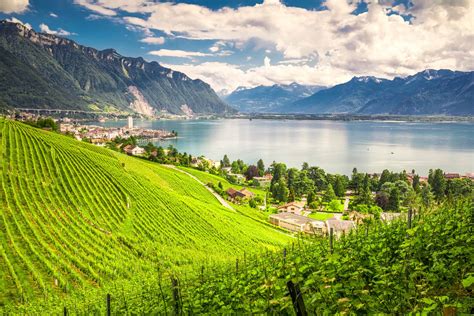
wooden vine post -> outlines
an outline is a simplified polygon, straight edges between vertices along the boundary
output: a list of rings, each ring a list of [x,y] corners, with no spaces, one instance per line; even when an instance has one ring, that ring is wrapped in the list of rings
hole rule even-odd
[[[181,308],[180,303],[179,290],[178,279],[174,277],[173,276],[171,280],[172,282],[172,286],[174,305],[174,314],[179,316]]]
[[[111,295],[109,294],[107,294],[106,298],[107,316],[110,316],[111,314]]]
[[[329,242],[330,248],[330,252],[332,255],[333,251],[333,246],[334,232],[332,226],[330,229]]]
[[[305,306],[302,294],[298,285],[299,284],[294,284],[291,280],[287,282],[287,287],[289,291],[293,304],[294,309],[297,316],[308,316]]]

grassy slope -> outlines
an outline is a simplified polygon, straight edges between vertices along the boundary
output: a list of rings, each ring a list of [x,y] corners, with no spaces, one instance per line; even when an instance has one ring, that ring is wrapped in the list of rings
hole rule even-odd
[[[79,289],[100,286],[114,281],[154,272],[157,267],[165,268],[190,265],[205,261],[210,262],[231,260],[241,253],[282,246],[289,241],[288,237],[250,218],[223,208],[208,191],[185,174],[62,136],[32,128],[20,123],[0,119],[1,147],[0,177],[2,182],[0,224],[0,305],[23,301],[30,301],[39,296],[49,297]]]

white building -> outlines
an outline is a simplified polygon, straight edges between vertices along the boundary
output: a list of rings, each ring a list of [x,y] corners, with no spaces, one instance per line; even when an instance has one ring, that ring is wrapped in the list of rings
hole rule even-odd
[[[132,116],[128,116],[128,118],[127,125],[128,129],[133,129],[133,118]]]

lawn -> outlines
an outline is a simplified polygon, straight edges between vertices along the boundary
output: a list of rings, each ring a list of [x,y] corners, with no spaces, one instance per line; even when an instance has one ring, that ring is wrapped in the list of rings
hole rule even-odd
[[[324,221],[329,219],[333,218],[335,214],[334,213],[320,212],[314,212],[307,216],[313,219]]]

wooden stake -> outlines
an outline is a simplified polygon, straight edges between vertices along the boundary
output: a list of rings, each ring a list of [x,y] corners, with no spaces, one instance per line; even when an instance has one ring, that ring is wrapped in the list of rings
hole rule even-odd
[[[287,282],[287,287],[289,291],[290,295],[292,299],[294,309],[297,316],[307,316],[307,313],[302,295],[300,290],[298,284],[294,284],[291,280]]]

